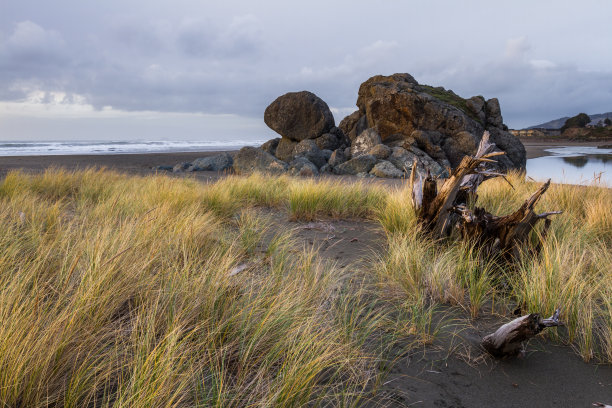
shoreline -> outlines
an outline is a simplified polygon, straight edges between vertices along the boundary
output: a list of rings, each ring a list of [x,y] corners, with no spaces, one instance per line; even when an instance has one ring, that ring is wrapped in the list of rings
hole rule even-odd
[[[540,157],[550,156],[552,154],[545,150],[549,148],[562,147],[582,146],[597,147],[610,143],[610,141],[582,141],[584,142],[568,140],[521,140],[526,150],[528,160]]]
[[[0,156],[0,176],[10,171],[19,170],[36,173],[41,172],[48,168],[62,168],[68,170],[86,169],[92,167],[105,168],[131,174],[145,175],[153,172],[152,167],[160,165],[173,166],[180,162],[191,161],[197,158],[206,157],[225,152],[232,154],[238,150],[221,150],[217,151],[187,152],[155,153],[127,153],[76,155],[45,155],[23,156]]]
[[[10,171],[19,170],[36,173],[41,172],[48,168],[62,168],[68,170],[86,169],[91,167],[104,168],[132,174],[144,175],[153,173],[152,167],[160,165],[173,166],[180,162],[192,161],[198,158],[210,156],[226,152],[233,155],[239,150],[208,150],[202,151],[151,153],[123,153],[101,154],[53,155],[7,156],[0,156],[0,176],[3,176]],[[528,159],[543,157],[551,155],[546,149],[565,146],[599,146],[602,142],[557,141],[553,142],[538,140],[540,141],[523,141]],[[198,172],[193,174],[200,179],[217,179],[220,175],[216,172]]]

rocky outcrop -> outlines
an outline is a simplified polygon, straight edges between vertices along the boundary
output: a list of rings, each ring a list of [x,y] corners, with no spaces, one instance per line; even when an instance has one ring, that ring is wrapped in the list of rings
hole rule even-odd
[[[507,155],[497,157],[498,169],[524,168],[526,160],[525,150],[518,138],[509,132],[503,122],[499,101],[495,98],[487,100],[480,95],[465,99],[450,90],[419,84],[410,74],[396,74],[388,76],[375,76],[362,83],[358,91],[357,110],[343,119],[336,128],[329,106],[314,94],[306,91],[288,93],[279,97],[266,108],[264,122],[283,137],[262,144],[262,150],[276,158],[275,167],[286,165],[293,174],[314,174],[333,171],[338,174],[356,174],[381,177],[400,177],[410,171],[416,159],[418,171],[429,170],[434,176],[447,177],[449,168],[458,166],[464,156],[474,154],[485,130],[490,132],[492,141]]]
[[[234,159],[234,163],[233,167],[236,172],[240,174],[248,174],[257,171],[267,173],[276,173],[276,174],[285,172],[289,167],[287,163],[277,159],[269,153],[260,148],[252,147],[243,147],[236,155]]]
[[[266,108],[264,115],[264,121],[269,127],[284,137],[297,142],[307,139],[315,139],[328,132],[335,126],[333,116],[327,104],[321,99],[313,93],[306,91],[299,92],[291,92],[279,97]]]
[[[526,159],[524,148],[519,140],[507,131],[502,118],[498,100],[494,98],[487,100],[480,96],[465,99],[444,88],[421,85],[409,74],[396,74],[388,76],[376,76],[369,79],[361,85],[358,93],[357,106],[359,110],[350,115],[340,123],[340,127],[353,142],[367,127],[376,129],[384,143],[394,147],[401,146],[415,145],[440,164],[447,160],[455,167],[459,159],[473,150],[466,133],[470,134],[476,146],[486,129],[492,132],[494,142],[500,141],[498,147],[508,153],[506,158],[500,160],[501,169],[514,168],[524,168]]]

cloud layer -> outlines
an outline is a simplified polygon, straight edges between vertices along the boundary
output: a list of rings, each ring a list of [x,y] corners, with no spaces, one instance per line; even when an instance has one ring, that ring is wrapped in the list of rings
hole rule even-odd
[[[15,115],[15,104],[33,104],[43,112],[46,106],[61,106],[77,115],[88,112],[178,112],[215,115],[229,114],[239,118],[261,118],[266,105],[284,92],[308,89],[318,94],[332,107],[337,121],[354,109],[359,84],[372,75],[408,71],[421,83],[443,86],[467,97],[478,94],[499,98],[506,123],[517,128],[582,111],[593,113],[612,110],[612,57],[603,46],[612,40],[612,33],[588,29],[612,10],[610,4],[594,1],[578,10],[565,9],[557,2],[545,2],[548,8],[524,2],[500,6],[477,0],[462,8],[452,2],[438,1],[417,6],[388,0],[378,7],[359,2],[314,2],[296,5],[273,1],[253,2],[229,1],[223,4],[182,0],[171,5],[159,2],[126,5],[118,0],[86,5],[70,0],[56,3],[29,1],[12,5],[12,10],[0,17],[0,116]],[[600,8],[599,13],[582,14],[591,6]],[[480,24],[484,17],[497,23]],[[572,33],[562,26],[571,21]]]

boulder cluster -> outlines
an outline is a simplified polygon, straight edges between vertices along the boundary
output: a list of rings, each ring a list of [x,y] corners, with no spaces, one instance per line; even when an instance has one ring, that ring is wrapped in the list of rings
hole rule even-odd
[[[199,168],[232,169],[240,174],[258,171],[277,173],[288,172],[295,175],[314,176],[323,173],[346,174],[368,177],[398,178],[408,176],[416,159],[419,172],[429,170],[433,176],[448,177],[449,170],[457,166],[465,155],[473,155],[485,130],[490,132],[492,141],[505,155],[497,157],[499,170],[524,169],[526,161],[525,149],[520,140],[509,132],[503,121],[498,100],[494,98],[487,100],[480,95],[465,99],[448,90],[421,85],[409,74],[395,74],[388,76],[375,76],[360,85],[357,102],[358,109],[335,126],[334,118],[327,104],[319,97],[309,91],[291,92],[279,97],[268,106],[264,115],[264,122],[281,136],[265,143],[260,147],[243,147],[233,158],[226,154],[220,159],[208,158],[208,162],[188,164]]]

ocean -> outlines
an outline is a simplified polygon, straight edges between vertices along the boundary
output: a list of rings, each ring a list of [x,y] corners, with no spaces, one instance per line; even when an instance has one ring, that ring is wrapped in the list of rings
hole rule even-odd
[[[265,140],[251,140],[211,141],[56,141],[34,142],[0,142],[0,156],[29,156],[52,155],[72,155],[105,154],[155,153],[185,152],[198,151],[214,151],[237,150],[244,146],[260,146]]]

